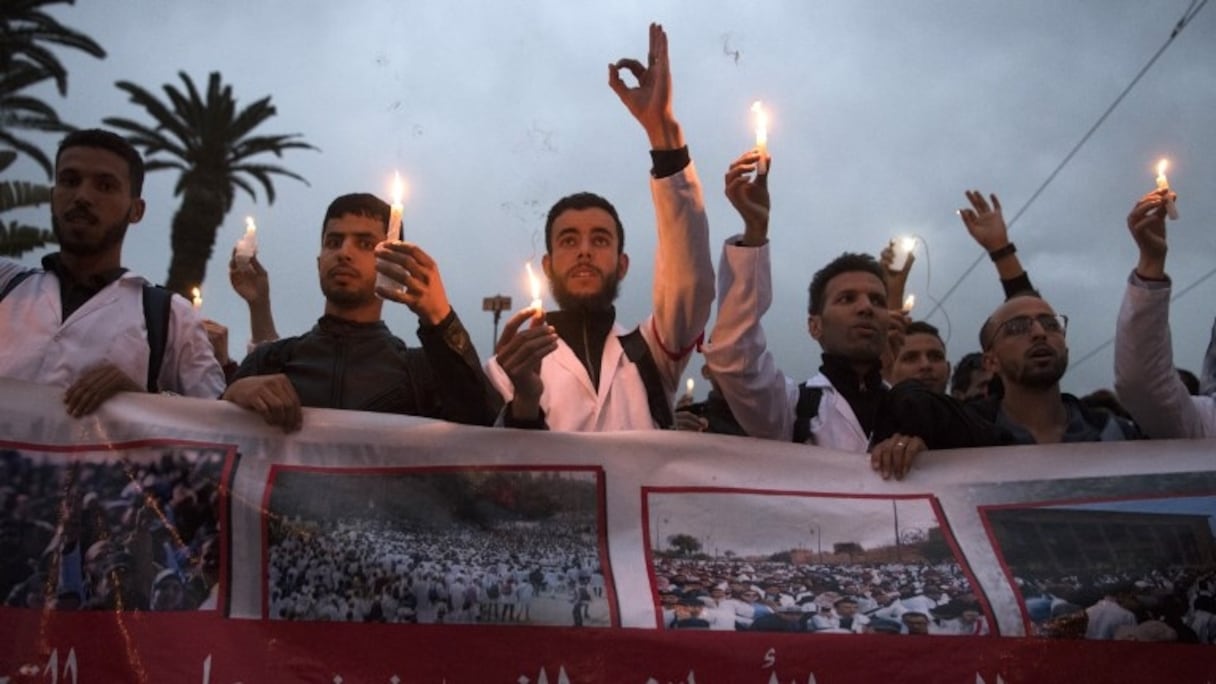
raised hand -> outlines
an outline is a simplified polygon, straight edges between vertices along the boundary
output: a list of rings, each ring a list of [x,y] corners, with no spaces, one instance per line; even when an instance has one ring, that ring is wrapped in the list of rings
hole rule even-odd
[[[629,111],[645,129],[653,149],[660,150],[677,149],[685,145],[682,131],[673,114],[671,76],[668,55],[668,41],[666,33],[659,24],[651,23],[649,30],[649,49],[646,67],[633,58],[623,58],[608,66],[609,85]],[[628,87],[619,75],[622,69],[628,70],[638,81],[637,87]]]
[[[743,219],[745,228],[743,244],[750,246],[758,246],[766,243],[771,204],[771,200],[767,185],[768,173],[761,175],[753,175],[760,160],[759,151],[753,150],[738,157],[731,165],[725,175],[725,194]],[[768,170],[771,174],[771,160]]]
[[[970,235],[987,251],[992,252],[1009,244],[1007,228],[998,197],[994,194],[990,194],[991,206],[980,191],[968,190],[965,194],[971,205],[970,209],[960,209],[959,214]]]
[[[1167,204],[1172,198],[1172,193],[1168,190],[1156,190],[1145,195],[1139,200],[1127,217],[1128,228],[1139,249],[1140,254],[1136,272],[1142,277],[1153,279],[1161,279],[1165,277],[1165,260],[1168,249],[1165,220],[1168,208]]]

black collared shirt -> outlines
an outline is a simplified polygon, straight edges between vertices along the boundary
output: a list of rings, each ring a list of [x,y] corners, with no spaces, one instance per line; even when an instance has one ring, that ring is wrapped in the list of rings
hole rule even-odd
[[[55,275],[60,283],[61,320],[66,320],[75,311],[103,289],[120,278],[128,270],[120,266],[89,277],[83,282],[77,280],[63,265],[60,253],[56,252],[42,257],[42,266],[46,271]]]

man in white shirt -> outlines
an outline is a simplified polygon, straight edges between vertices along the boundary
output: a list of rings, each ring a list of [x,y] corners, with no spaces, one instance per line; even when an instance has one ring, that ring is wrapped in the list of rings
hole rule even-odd
[[[63,387],[66,412],[75,417],[89,414],[118,392],[167,391],[198,397],[215,398],[224,390],[224,378],[200,318],[187,300],[150,286],[146,280],[121,266],[122,247],[129,226],[143,218],[145,204],[141,195],[144,170],[143,159],[125,139],[107,131],[95,129],[72,132],[60,142],[51,203],[52,225],[61,251],[43,258],[43,269],[30,269],[10,260],[0,259],[0,337],[0,376]]]

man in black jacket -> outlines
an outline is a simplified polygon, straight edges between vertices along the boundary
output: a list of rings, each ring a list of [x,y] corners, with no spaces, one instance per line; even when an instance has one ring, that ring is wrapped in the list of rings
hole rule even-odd
[[[471,424],[491,425],[498,411],[497,394],[490,389],[468,334],[448,301],[436,262],[418,246],[400,241],[385,242],[391,207],[371,194],[350,194],[337,198],[328,207],[323,224],[321,252],[317,260],[321,289],[326,299],[325,314],[307,334],[261,345],[245,359],[222,398],[260,414],[267,422],[290,432],[301,427],[303,406],[417,415]],[[389,331],[380,316],[384,299],[404,304],[419,316],[421,349],[411,349]],[[376,286],[377,270],[397,283],[399,287]]]

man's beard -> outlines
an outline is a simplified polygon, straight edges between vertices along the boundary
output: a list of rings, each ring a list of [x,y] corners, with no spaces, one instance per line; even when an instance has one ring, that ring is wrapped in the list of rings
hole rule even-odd
[[[76,239],[65,232],[56,216],[52,212],[52,230],[60,247],[61,252],[77,256],[91,256],[103,253],[123,243],[130,222],[125,220],[111,225],[106,228],[99,238],[94,241]],[[84,215],[95,225],[99,221],[85,210],[77,210],[77,213]],[[70,209],[68,214],[74,213]]]
[[[565,286],[563,281],[551,278],[550,283],[551,294],[561,310],[566,311],[577,311],[592,312],[605,311],[611,308],[618,295],[620,280],[614,271],[601,276],[601,287],[598,293],[592,294],[572,294]]]
[[[328,286],[327,281],[323,279],[320,284],[324,296],[328,302],[341,309],[352,309],[366,304],[375,297],[374,290],[370,292],[365,288],[351,289]]]
[[[1055,357],[1049,366],[1041,368],[1024,365],[1011,376],[1011,380],[1024,387],[1037,390],[1048,389],[1058,384],[1068,368],[1068,352],[1066,348],[1061,354]]]

